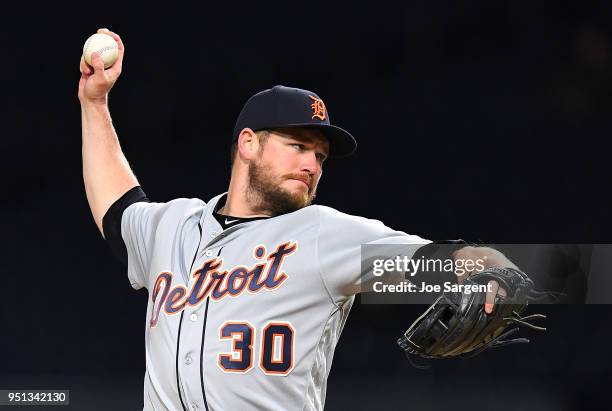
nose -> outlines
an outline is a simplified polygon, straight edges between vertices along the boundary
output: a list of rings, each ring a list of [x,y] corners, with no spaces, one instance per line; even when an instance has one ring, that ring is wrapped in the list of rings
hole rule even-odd
[[[316,175],[320,170],[320,165],[317,159],[316,154],[313,149],[313,151],[308,151],[304,153],[303,161],[302,166],[302,171],[309,173],[311,175]]]

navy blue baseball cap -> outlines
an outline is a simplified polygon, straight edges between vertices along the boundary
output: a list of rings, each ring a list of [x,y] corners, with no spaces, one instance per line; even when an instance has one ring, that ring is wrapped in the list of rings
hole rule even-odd
[[[356,150],[357,144],[355,138],[347,131],[339,127],[330,124],[329,114],[323,101],[316,93],[306,90],[278,85],[272,88],[262,91],[249,98],[240,112],[233,131],[232,142],[236,142],[241,131],[245,128],[250,128],[255,131],[285,127],[302,127],[319,129],[328,140],[330,147],[330,157],[345,157],[350,155]]]

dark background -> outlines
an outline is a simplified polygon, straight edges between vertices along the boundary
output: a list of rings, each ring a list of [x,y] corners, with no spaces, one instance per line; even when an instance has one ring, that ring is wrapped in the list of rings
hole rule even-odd
[[[77,98],[78,64],[84,40],[102,26],[121,34],[127,48],[123,74],[110,95],[111,113],[126,155],[149,197],[158,202],[182,196],[208,199],[226,189],[229,173],[229,139],[237,113],[251,94],[279,83],[314,90],[325,100],[333,122],[353,132],[360,146],[353,158],[327,162],[316,201],[348,213],[379,219],[393,227],[431,239],[460,238],[502,243],[610,243],[609,225],[611,167],[609,163],[612,97],[612,5],[608,2],[504,1],[336,2],[213,2],[187,6],[176,2],[162,4],[13,4],[6,14],[2,92],[2,230],[0,388],[71,388],[71,409],[141,409],[146,292],[131,290],[124,268],[111,257],[91,218],[82,183],[79,103]],[[608,350],[610,305],[571,305],[538,307],[550,316],[545,334],[526,333],[534,343],[486,353],[472,360],[436,362],[429,372],[411,369],[394,342],[424,307],[420,306],[372,306],[356,304],[341,339],[329,380],[326,409],[455,409],[574,410],[604,408],[612,363]]]

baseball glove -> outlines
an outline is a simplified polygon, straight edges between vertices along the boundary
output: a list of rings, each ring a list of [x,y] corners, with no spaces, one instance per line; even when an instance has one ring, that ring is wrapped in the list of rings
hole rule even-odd
[[[486,292],[445,292],[417,319],[397,342],[405,352],[412,365],[423,369],[412,361],[412,356],[418,356],[428,359],[438,359],[454,357],[468,358],[476,355],[488,348],[493,348],[516,343],[528,343],[529,339],[523,338],[506,339],[518,331],[518,327],[507,329],[512,325],[522,325],[537,330],[546,329],[532,324],[528,320],[547,317],[539,313],[521,317],[529,301],[541,299],[544,293],[533,290],[533,281],[523,272],[510,268],[489,268],[468,277],[462,284],[469,285],[485,285],[494,279],[507,293],[507,297],[497,296],[492,314],[487,314],[484,309]]]

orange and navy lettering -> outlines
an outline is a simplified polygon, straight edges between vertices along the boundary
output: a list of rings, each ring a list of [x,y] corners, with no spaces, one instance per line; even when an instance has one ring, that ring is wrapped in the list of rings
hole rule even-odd
[[[326,118],[326,109],[325,105],[321,99],[311,95],[308,96],[313,100],[313,102],[310,107],[314,110],[313,111],[312,119],[317,118],[321,120],[325,120]]]
[[[295,329],[290,322],[280,321],[270,321],[263,327],[259,356],[259,367],[263,373],[267,375],[285,376],[292,372],[294,366],[295,336]],[[224,322],[219,328],[219,340],[232,340],[231,351],[219,353],[217,357],[217,364],[223,372],[245,374],[253,368],[253,358],[257,355],[254,348],[255,334],[255,328],[249,321],[237,320]]]
[[[228,296],[237,297],[243,292],[255,293],[265,290],[273,290],[281,286],[290,277],[282,269],[284,259],[296,251],[298,247],[297,242],[289,241],[279,245],[276,249],[265,258],[265,247],[259,244],[253,254],[266,262],[255,264],[250,269],[245,266],[237,266],[227,270],[222,270],[223,259],[215,257],[204,262],[202,266],[191,275],[193,280],[189,289],[182,284],[172,285],[173,274],[169,272],[163,272],[158,275],[151,296],[153,307],[153,311],[150,322],[151,329],[157,325],[162,310],[169,315],[180,313],[186,306],[197,306],[208,297],[215,301],[220,300]]]
[[[261,343],[262,351],[259,365],[264,374],[271,375],[287,375],[292,371],[294,364],[294,346],[295,329],[290,322],[280,322],[274,321],[267,324],[263,329]]]
[[[219,329],[219,339],[224,340],[228,339],[232,341],[232,351],[228,353],[219,353],[217,363],[220,368],[225,372],[244,373],[248,372],[253,366],[253,343],[255,340],[255,331],[253,326],[248,322],[237,322],[227,321]]]

